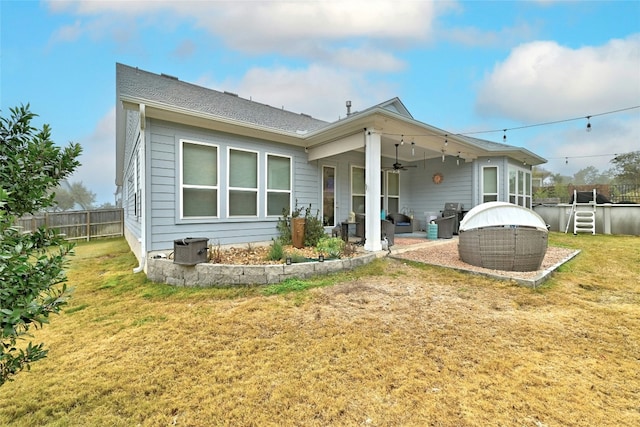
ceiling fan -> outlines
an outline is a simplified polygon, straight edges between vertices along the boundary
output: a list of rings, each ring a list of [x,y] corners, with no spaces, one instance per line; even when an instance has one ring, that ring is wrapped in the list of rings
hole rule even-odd
[[[403,165],[399,163],[398,156],[398,149],[399,145],[397,142],[395,145],[395,151],[396,155],[395,162],[392,166],[393,167],[384,167],[381,169],[386,170],[391,170],[395,171],[404,170],[409,170],[406,168],[410,168],[417,167],[414,165]]]

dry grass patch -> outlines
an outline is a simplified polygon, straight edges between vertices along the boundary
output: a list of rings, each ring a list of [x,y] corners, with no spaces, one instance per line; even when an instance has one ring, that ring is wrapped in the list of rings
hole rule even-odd
[[[147,283],[143,276],[130,273],[136,263],[122,239],[80,245],[69,278],[78,287],[68,310],[36,335],[52,349],[48,358],[0,389],[0,425],[33,426],[99,425],[122,426],[298,425],[459,426],[471,425],[575,426],[640,425],[640,238],[551,234],[552,244],[582,249],[582,254],[566,265],[541,289],[535,290],[440,268],[386,259],[352,272],[320,279],[313,289],[265,297],[257,286],[232,289],[185,289]]]

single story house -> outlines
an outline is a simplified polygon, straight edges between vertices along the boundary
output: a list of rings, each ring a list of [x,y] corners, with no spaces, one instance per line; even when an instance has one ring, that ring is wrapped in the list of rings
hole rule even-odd
[[[462,203],[466,210],[486,201],[507,201],[531,208],[532,194],[531,168],[547,161],[527,149],[451,133],[414,119],[400,99],[395,98],[353,113],[348,100],[346,113],[338,120],[329,122],[251,100],[184,82],[173,76],[153,73],[122,64],[116,64],[116,182],[118,199],[124,209],[126,239],[140,263],[137,270],[142,271],[150,252],[171,250],[175,240],[190,237],[205,237],[220,245],[268,242],[278,236],[276,225],[284,210],[309,205],[321,215],[327,231],[348,218],[351,212],[365,214],[365,251],[381,250],[381,208],[387,213],[402,212],[414,215],[423,229],[426,212],[441,212],[447,202]]]

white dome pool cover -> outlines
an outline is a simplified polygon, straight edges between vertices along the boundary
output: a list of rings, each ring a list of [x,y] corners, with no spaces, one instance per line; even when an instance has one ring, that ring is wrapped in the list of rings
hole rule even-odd
[[[506,202],[487,202],[472,208],[464,217],[459,226],[459,231],[465,231],[479,228],[507,226],[519,226],[534,227],[540,230],[547,231],[547,227],[542,217],[530,209]]]

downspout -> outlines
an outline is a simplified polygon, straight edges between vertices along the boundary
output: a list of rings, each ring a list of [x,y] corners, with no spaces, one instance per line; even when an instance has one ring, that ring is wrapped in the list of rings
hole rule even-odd
[[[140,168],[139,172],[140,178],[141,197],[140,204],[141,217],[140,240],[140,252],[139,265],[133,269],[133,273],[139,273],[144,270],[146,259],[146,189],[146,146],[145,130],[146,118],[145,104],[140,104],[139,109],[140,146],[139,150],[140,162]]]

